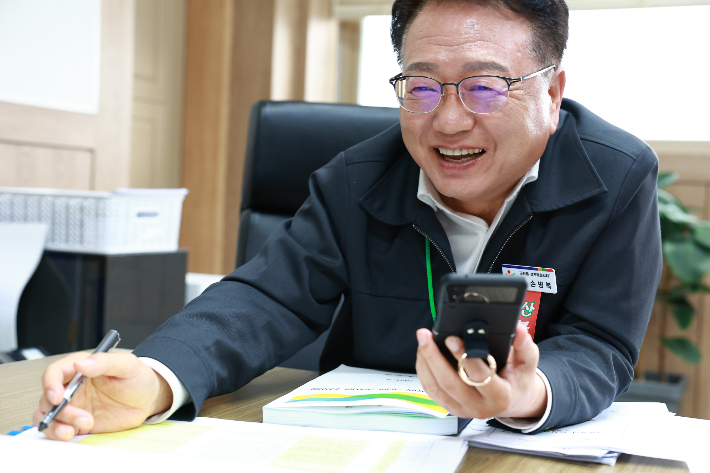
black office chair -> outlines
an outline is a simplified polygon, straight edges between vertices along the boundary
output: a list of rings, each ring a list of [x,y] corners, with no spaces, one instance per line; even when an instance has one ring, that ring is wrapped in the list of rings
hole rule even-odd
[[[398,109],[339,104],[328,104],[297,102],[281,102],[259,101],[251,108],[243,183],[237,251],[237,267],[241,266],[256,255],[271,232],[282,222],[293,216],[308,196],[308,180],[311,173],[329,162],[340,152],[383,131],[398,122]],[[304,369],[318,370],[320,356],[329,330],[280,366]]]

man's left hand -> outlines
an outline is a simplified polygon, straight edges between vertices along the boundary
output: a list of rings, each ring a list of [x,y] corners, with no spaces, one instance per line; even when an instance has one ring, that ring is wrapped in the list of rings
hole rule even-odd
[[[527,418],[541,417],[545,411],[547,403],[547,393],[544,382],[536,372],[539,356],[538,348],[524,327],[519,323],[506,365],[498,374],[494,374],[490,382],[484,386],[476,387],[469,386],[462,381],[457,371],[444,357],[433,340],[432,333],[426,329],[418,329],[417,334],[419,345],[417,353],[416,370],[420,381],[424,389],[431,398],[455,416],[466,418],[510,417]],[[474,381],[482,381],[489,375],[490,369],[482,359],[465,359],[464,367],[470,379]],[[456,359],[460,359],[465,352],[461,338],[452,336],[446,338],[446,345]]]

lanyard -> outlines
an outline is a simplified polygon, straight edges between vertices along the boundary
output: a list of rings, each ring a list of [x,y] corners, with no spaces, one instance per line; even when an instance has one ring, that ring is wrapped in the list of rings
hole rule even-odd
[[[426,266],[427,270],[427,277],[429,298],[430,308],[433,320],[436,321],[436,314],[434,298],[433,287],[432,275],[430,249],[430,244],[429,239],[425,237]]]

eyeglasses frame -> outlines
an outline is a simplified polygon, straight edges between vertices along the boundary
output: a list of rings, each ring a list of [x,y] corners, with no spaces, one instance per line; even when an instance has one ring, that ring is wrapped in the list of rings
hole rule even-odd
[[[441,86],[441,94],[436,106],[428,112],[415,112],[408,110],[401,104],[399,105],[406,111],[412,113],[430,113],[436,109],[440,103],[441,99],[444,95],[444,85],[452,85],[456,87],[456,93],[464,107],[472,113],[481,114],[491,114],[501,110],[507,103],[507,97],[506,99],[506,103],[499,109],[493,112],[475,112],[469,109],[464,102],[460,94],[459,87],[462,82],[471,78],[484,77],[498,78],[503,80],[507,83],[508,94],[512,85],[534,77],[544,73],[559,66],[555,65],[550,65],[536,72],[517,78],[510,78],[502,76],[490,75],[484,75],[470,76],[463,79],[457,83],[442,83],[435,79],[427,76],[413,75],[404,75],[400,73],[389,79],[389,83],[392,85],[396,92],[396,83],[400,80],[412,77],[417,77],[426,78],[434,81]]]

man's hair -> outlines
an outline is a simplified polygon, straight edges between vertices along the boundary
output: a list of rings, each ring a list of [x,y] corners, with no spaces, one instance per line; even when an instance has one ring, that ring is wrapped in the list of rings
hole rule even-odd
[[[391,39],[399,64],[403,66],[402,48],[408,28],[427,3],[433,3],[437,4],[450,3],[472,4],[495,7],[503,7],[518,14],[529,22],[532,27],[532,37],[530,43],[530,52],[539,62],[542,67],[554,64],[559,66],[565,49],[568,37],[568,21],[569,13],[568,8],[564,0],[395,0],[392,7]]]

